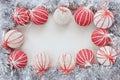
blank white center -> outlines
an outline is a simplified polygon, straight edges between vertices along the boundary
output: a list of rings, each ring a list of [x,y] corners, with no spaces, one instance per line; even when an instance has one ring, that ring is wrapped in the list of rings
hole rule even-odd
[[[49,18],[47,23],[43,25],[39,25],[39,26],[32,23],[23,27],[19,26],[18,27],[18,31],[19,29],[23,33],[25,37],[25,41],[22,47],[20,48],[27,54],[28,58],[28,65],[32,65],[34,63],[33,60],[33,59],[35,55],[40,53],[43,52],[47,53],[50,57],[51,63],[51,67],[56,66],[57,61],[58,57],[64,53],[72,54],[74,57],[74,59],[76,55],[79,50],[86,48],[91,49],[95,54],[98,47],[93,44],[91,40],[91,36],[92,32],[96,29],[94,25],[92,24],[86,27],[82,27],[76,24],[73,18],[69,24],[64,26],[56,24],[53,19],[53,18],[52,14]]]

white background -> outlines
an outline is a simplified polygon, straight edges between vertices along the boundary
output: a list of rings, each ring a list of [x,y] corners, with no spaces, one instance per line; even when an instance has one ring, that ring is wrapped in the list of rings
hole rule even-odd
[[[22,26],[18,26],[18,30],[22,32],[24,32],[23,33],[25,37],[25,41],[22,47],[21,48],[28,56],[28,65],[32,65],[34,63],[33,60],[34,56],[37,54],[42,53],[40,52],[45,52],[50,56],[51,64],[52,67],[57,65],[56,64],[56,63],[59,56],[64,53],[72,54],[74,57],[74,59],[78,51],[84,48],[86,48],[90,49],[96,54],[98,47],[93,44],[91,40],[91,36],[92,32],[97,28],[92,24],[86,27],[82,27],[76,24],[73,18],[72,18],[71,22],[67,25],[63,26],[56,24],[53,19],[52,14],[49,18],[47,23],[43,25],[39,25],[39,26],[32,23],[31,23],[28,25],[21,27]]]

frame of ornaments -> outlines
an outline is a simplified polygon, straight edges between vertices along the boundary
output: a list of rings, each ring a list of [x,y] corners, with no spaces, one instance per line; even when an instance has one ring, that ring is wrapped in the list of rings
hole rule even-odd
[[[98,50],[96,55],[90,50],[88,49],[83,49],[78,52],[76,56],[76,60],[73,58],[71,54],[64,54],[59,57],[58,62],[58,70],[68,75],[69,74],[75,69],[76,65],[76,64],[83,68],[88,68],[92,66],[95,62],[95,55],[99,64],[100,64],[104,66],[111,66],[115,63],[116,59],[119,54],[116,49],[109,44],[112,39],[108,29],[111,27],[114,22],[114,16],[115,14],[108,9],[106,8],[102,8],[98,10],[98,11],[94,13],[94,12],[91,8],[91,6],[80,6],[74,13],[74,19],[76,23],[76,25],[81,25],[79,26],[85,27],[93,22],[97,28],[91,35],[91,39],[94,44],[101,47]],[[15,29],[13,29],[6,32],[5,32],[2,43],[2,47],[7,50],[11,50],[12,52],[9,54],[8,59],[10,66],[13,70],[25,67],[27,63],[27,56],[23,51],[19,50],[19,48],[24,42],[24,36],[22,33]],[[12,14],[12,19],[14,23],[18,25],[23,26],[30,23],[30,21],[35,24],[38,25],[42,25],[46,23],[48,19],[49,15],[49,13],[47,9],[44,7],[38,6],[29,11],[27,8],[23,7],[19,7],[15,8]],[[33,71],[36,75],[41,77],[50,67],[50,61],[49,56],[45,53],[41,53],[37,55],[36,55],[34,59],[34,65],[32,66],[33,70]],[[71,11],[69,8],[62,6],[56,9],[53,15],[53,17],[56,23],[60,25],[64,25],[69,24],[70,20],[71,20],[71,16],[73,16]]]

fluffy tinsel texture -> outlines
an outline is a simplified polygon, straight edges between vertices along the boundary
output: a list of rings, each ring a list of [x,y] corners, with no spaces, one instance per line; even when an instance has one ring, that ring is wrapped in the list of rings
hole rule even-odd
[[[16,0],[15,3],[16,1],[16,6],[25,7],[29,9],[31,9],[35,7],[39,6],[47,8],[47,9],[49,12],[50,13],[54,12],[54,11],[56,8],[57,0]]]
[[[9,1],[11,0],[5,1],[6,0],[1,0],[0,5],[1,9],[0,7],[0,19],[1,17],[0,22],[0,29],[10,29],[14,27],[15,27],[15,25],[12,21],[11,16],[12,10],[13,12],[14,2]]]
[[[120,80],[120,55],[117,59],[116,62],[113,66],[107,67],[103,67],[103,66],[98,64],[94,64],[91,68],[86,69],[80,68],[78,65],[76,68],[70,75],[66,75],[60,72],[59,72],[57,68],[52,68],[45,73],[42,77],[36,77],[36,75],[34,74],[31,66],[28,66],[24,68],[16,70],[12,70],[10,67],[10,66],[7,61],[8,54],[11,52],[9,51],[4,50],[0,45],[0,80]],[[78,7],[84,4],[84,3],[89,4],[91,4],[96,10],[100,7],[98,5],[102,0],[0,0],[0,43],[2,40],[3,31],[5,31],[15,27],[16,26],[11,19],[11,14],[15,7],[17,6],[22,7],[26,7],[29,9],[31,9],[37,6],[43,6],[47,8],[49,12],[50,13],[54,12],[55,9],[59,6],[65,6],[69,7],[74,8]],[[115,18],[115,22],[110,29],[110,31],[112,35],[112,40],[111,45],[117,48],[119,53],[120,49],[120,12],[120,1],[118,0],[108,0],[110,1],[109,5],[107,5],[111,11],[116,12]],[[103,6],[103,7],[107,7],[106,6]],[[64,3],[65,2],[67,3]]]
[[[59,7],[60,6],[64,6],[74,10],[75,8],[76,10],[79,6],[84,4],[85,2],[85,0],[60,0],[57,5]]]

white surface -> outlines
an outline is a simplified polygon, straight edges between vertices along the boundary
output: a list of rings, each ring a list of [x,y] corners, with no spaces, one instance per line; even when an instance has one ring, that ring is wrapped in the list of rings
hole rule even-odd
[[[81,27],[75,23],[73,17],[72,20],[69,25],[61,26],[55,23],[53,19],[53,16],[49,16],[48,22],[44,25],[38,26],[32,23],[23,27],[18,26],[19,30],[23,32],[25,37],[25,41],[21,49],[27,53],[28,57],[28,65],[32,65],[33,63],[33,57],[37,54],[41,52],[45,52],[49,55],[51,60],[51,64],[52,66],[56,66],[56,63],[58,59],[59,55],[63,54],[64,53],[71,53],[74,57],[75,59],[75,56],[80,49],[87,48],[93,50],[94,53],[98,52],[96,50],[98,49],[97,46],[94,45],[91,40],[91,36],[92,32],[97,28],[92,24],[88,27]],[[30,25],[32,26],[29,26]]]

